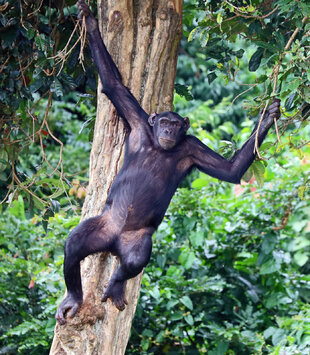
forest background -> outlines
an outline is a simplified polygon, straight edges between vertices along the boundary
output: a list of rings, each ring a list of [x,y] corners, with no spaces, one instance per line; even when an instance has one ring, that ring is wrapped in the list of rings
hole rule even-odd
[[[185,1],[183,11],[183,38],[180,46],[175,90],[174,109],[191,120],[191,132],[213,149],[228,157],[248,138],[259,113],[274,96],[281,99],[282,115],[277,127],[273,129],[260,149],[260,158],[255,161],[244,178],[244,184],[235,186],[194,171],[182,184],[172,202],[165,219],[155,236],[152,258],[144,273],[139,301],[126,353],[153,354],[309,354],[310,348],[310,265],[309,261],[310,236],[309,169],[310,162],[309,21],[310,6],[304,1],[279,0],[275,1]],[[0,267],[1,271],[0,286],[0,354],[48,354],[55,324],[54,314],[65,290],[62,272],[64,242],[69,232],[78,222],[87,187],[89,158],[96,110],[96,73],[87,46],[81,56],[79,37],[75,22],[77,11],[74,1],[17,2],[0,0],[0,130],[1,134],[0,157]]]

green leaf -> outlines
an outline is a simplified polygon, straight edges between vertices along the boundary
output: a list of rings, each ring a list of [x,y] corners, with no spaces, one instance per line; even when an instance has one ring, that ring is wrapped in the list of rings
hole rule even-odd
[[[213,71],[211,74],[210,72],[207,76],[208,83],[211,84],[217,77],[217,76]]]
[[[267,49],[272,52],[272,53],[277,51],[277,48],[271,44],[267,42],[259,41],[255,41],[254,43],[259,47]]]
[[[305,253],[301,252],[298,252],[294,254],[294,259],[297,265],[301,267],[305,265],[308,261],[309,260],[309,256]]]
[[[195,259],[195,255],[194,252],[190,251],[189,253],[188,249],[184,249],[186,250],[183,250],[179,257],[179,261],[185,269],[189,269],[192,265]]]
[[[187,315],[184,317],[184,318],[187,323],[191,326],[194,324],[194,320],[191,314]]]
[[[152,290],[149,290],[149,294],[154,298],[157,300],[161,299],[160,298],[160,291],[158,287],[159,286],[155,286]]]
[[[208,355],[226,355],[229,347],[229,343],[225,341],[219,341],[218,345],[217,346],[214,350],[208,351]]]
[[[36,33],[34,28],[30,27],[27,31],[27,35],[28,39],[30,39],[34,38],[35,34]]]
[[[302,81],[302,79],[301,78],[297,78],[289,82],[286,82],[286,83],[285,87],[291,91],[295,91],[300,85]]]
[[[193,310],[193,304],[191,300],[188,296],[184,296],[180,299],[181,303],[182,303],[188,308],[191,310]]]
[[[0,152],[0,172],[5,170],[9,165],[8,160],[8,155],[6,151],[7,150],[1,149]]]
[[[175,312],[171,315],[171,320],[175,321],[178,320],[182,319],[183,317],[183,313],[179,311]]]
[[[274,143],[272,142],[264,142],[260,147],[260,151],[264,151],[267,150],[272,147]]]
[[[202,231],[196,231],[192,233],[191,233],[189,238],[193,246],[196,247],[202,246],[204,243],[204,232]]]
[[[185,97],[186,100],[189,101],[193,100],[193,97],[188,86],[179,84],[175,84],[175,90],[177,94],[183,97]]]
[[[270,259],[270,260],[263,264],[260,269],[260,274],[263,275],[270,274],[272,273],[280,270],[280,264],[275,261],[274,259]]]
[[[194,39],[197,34],[197,31],[200,30],[200,27],[197,27],[193,29],[190,33],[188,37],[188,42],[190,42]]]
[[[39,90],[44,84],[44,80],[41,78],[39,78],[37,79],[31,83],[30,87],[29,88],[32,93],[33,93]]]
[[[272,342],[274,346],[278,345],[280,342],[286,338],[286,334],[284,329],[277,329],[272,336]]]
[[[150,343],[149,339],[143,338],[141,341],[141,345],[143,350],[145,351],[148,350]]]
[[[275,332],[277,328],[273,327],[270,327],[266,329],[263,334],[265,339],[267,339],[272,336]]]
[[[253,169],[251,166],[245,173],[242,178],[242,180],[243,180],[248,183],[252,177],[253,175]]]
[[[63,96],[63,91],[62,86],[59,80],[55,77],[55,78],[51,87],[51,91],[55,93],[58,97]]]
[[[198,189],[200,189],[201,188],[209,185],[209,181],[207,179],[199,178],[195,180],[192,183],[192,187]]]
[[[249,62],[249,71],[254,72],[259,68],[262,58],[264,50],[263,49],[259,47],[256,51],[252,56]]]
[[[17,200],[16,200],[11,203],[10,210],[10,214],[20,219],[21,220],[25,220],[26,216],[25,218],[24,202],[23,199],[21,195],[19,195]]]
[[[304,199],[304,195],[307,188],[306,186],[300,186],[298,189],[298,196],[301,197],[299,198],[303,200]]]
[[[210,35],[207,31],[207,29],[204,29],[200,35],[199,39],[200,41],[201,46],[204,47],[206,46],[209,40],[210,36]]]
[[[148,329],[144,329],[142,333],[143,336],[146,337],[153,337],[154,334],[152,330]]]
[[[252,167],[254,175],[259,187],[263,187],[264,183],[264,179],[265,165],[260,161],[255,161],[252,165]]]

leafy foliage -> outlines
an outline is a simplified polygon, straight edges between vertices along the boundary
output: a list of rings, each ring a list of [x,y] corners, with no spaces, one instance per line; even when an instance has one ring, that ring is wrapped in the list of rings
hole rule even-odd
[[[310,100],[309,93],[309,70],[307,62],[307,49],[309,45],[309,24],[307,20],[310,13],[310,7],[307,1],[292,1],[288,0],[243,2],[239,1],[217,1],[200,1],[198,5],[188,1],[185,6],[185,27],[189,42],[198,37],[207,59],[210,63],[208,77],[209,83],[213,82],[217,77],[225,77],[226,83],[233,82],[249,86],[244,92],[244,94],[255,87],[260,90],[260,95],[248,102],[246,106],[251,109],[253,114],[257,114],[260,108],[265,107],[265,102],[274,96],[278,96],[282,101],[285,107],[283,111],[284,119],[279,130],[281,136],[291,123],[300,125],[309,115]],[[256,73],[254,79],[251,83],[240,80],[240,65],[247,60],[248,51],[243,48],[252,46],[252,53],[248,62],[249,70]],[[237,44],[240,48],[233,47],[232,44]],[[243,47],[241,37],[245,40]]]
[[[0,333],[1,344],[0,349],[0,354],[37,354],[48,353],[55,324],[54,314],[57,306],[63,294],[64,286],[62,273],[63,255],[63,243],[70,229],[78,223],[78,217],[67,219],[59,215],[50,220],[50,228],[46,234],[41,219],[36,216],[31,219],[26,219],[23,199],[20,196],[0,218],[0,267],[1,271],[0,288],[0,312],[1,316]]]
[[[82,114],[83,110],[78,109],[69,104],[56,104],[66,96],[66,101],[78,103],[89,101],[89,95],[71,95],[72,91],[77,90],[84,92],[86,87],[96,90],[96,80],[93,67],[90,63],[88,48],[85,52],[84,64],[87,68],[85,72],[79,63],[83,59],[80,55],[80,46],[77,41],[78,37],[73,20],[77,12],[74,0],[63,2],[29,2],[8,0],[0,2],[0,75],[0,133],[1,137],[0,152],[0,185],[7,185],[7,190],[1,190],[0,197],[1,201],[14,199],[18,194],[22,194],[35,211],[43,210],[42,214],[53,213],[55,203],[51,202],[65,193],[70,177],[63,175],[63,145],[67,142],[62,140],[59,130],[60,126],[64,124],[69,110],[77,116]],[[33,164],[25,169],[22,159],[35,151],[37,155],[34,160]],[[58,159],[54,158],[50,161],[50,146],[58,149]],[[47,188],[46,192],[42,194],[42,186]],[[51,110],[53,99],[55,104]],[[70,172],[77,173],[78,169]],[[33,145],[40,149],[33,149]]]

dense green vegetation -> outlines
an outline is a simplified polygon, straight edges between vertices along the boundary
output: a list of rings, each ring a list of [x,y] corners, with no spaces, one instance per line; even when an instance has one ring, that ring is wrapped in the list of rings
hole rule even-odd
[[[310,354],[310,212],[309,169],[310,165],[309,86],[309,24],[303,21],[310,11],[307,1],[280,0],[276,1],[186,1],[184,5],[184,35],[180,50],[176,83],[175,110],[191,119],[191,133],[195,134],[210,147],[228,157],[248,138],[259,110],[276,94],[282,101],[282,116],[277,133],[274,129],[260,150],[261,160],[257,159],[244,179],[251,182],[242,186],[230,185],[196,172],[186,179],[174,198],[164,221],[155,236],[151,262],[145,270],[141,292],[127,354],[206,354],[211,355]],[[86,48],[85,54],[86,74],[78,63],[79,44],[74,48],[63,67],[59,57],[51,58],[64,48],[75,26],[72,20],[77,12],[73,2],[43,2],[38,9],[34,3],[17,2],[0,0],[0,120],[0,195],[1,203],[0,230],[0,354],[48,354],[55,324],[54,313],[65,291],[62,273],[64,242],[69,232],[78,222],[87,184],[87,170],[95,112],[95,77]],[[75,33],[69,48],[79,36]],[[291,38],[291,48],[286,48]]]

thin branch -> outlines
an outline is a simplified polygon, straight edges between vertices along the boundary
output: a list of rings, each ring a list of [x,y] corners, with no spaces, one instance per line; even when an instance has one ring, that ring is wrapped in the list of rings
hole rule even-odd
[[[236,15],[245,18],[253,18],[262,20],[263,19],[267,18],[277,11],[278,10],[278,6],[275,7],[272,11],[265,15],[260,16],[258,15],[247,15],[243,14],[243,13],[240,9],[229,2],[230,1],[224,0],[224,2],[235,9],[235,11]]]
[[[10,58],[10,57],[9,55],[3,64],[0,70],[0,74],[1,74],[5,67]]]
[[[46,201],[45,201],[40,198],[25,186],[23,184],[19,179],[15,171],[15,166],[13,162],[12,165],[12,169],[13,179],[18,185],[20,187],[35,198],[39,200],[41,203],[45,205],[46,203]]]
[[[83,32],[82,32],[78,38],[69,50],[68,49],[69,46],[72,39],[74,35],[77,30],[80,21],[77,21],[77,22],[74,29],[71,34],[65,46],[59,53],[54,56],[53,56],[48,59],[55,59],[56,64],[62,63],[61,64],[59,71],[57,75],[59,75],[62,70],[64,65],[67,58],[71,53],[75,47],[82,39]],[[83,30],[83,26],[82,25],[82,30]]]
[[[9,186],[8,191],[6,195],[2,201],[1,200],[0,205],[4,203],[7,199],[9,195],[11,190],[12,190],[13,182],[14,182],[14,178],[12,176],[12,180],[10,185]]]
[[[250,85],[252,86],[239,94],[232,100],[231,107],[232,107],[234,103],[239,97],[252,89],[259,84],[258,83],[254,84],[251,84],[253,85],[249,84]]]

